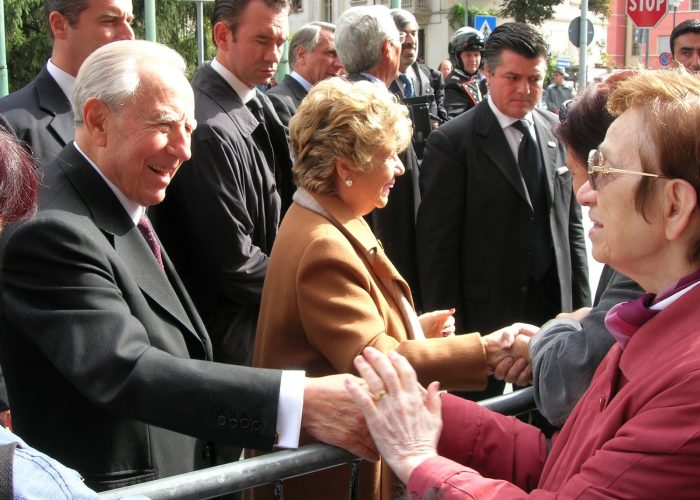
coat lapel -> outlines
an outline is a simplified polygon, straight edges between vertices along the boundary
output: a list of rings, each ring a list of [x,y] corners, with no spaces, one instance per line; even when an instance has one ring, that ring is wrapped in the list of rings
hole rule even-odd
[[[116,253],[127,268],[140,289],[174,318],[192,335],[202,344],[203,340],[193,325],[165,272],[160,268],[145,240],[112,191],[82,155],[71,145],[60,154],[58,163],[89,209],[95,224],[111,241]],[[175,273],[168,258],[166,272],[171,274]]]
[[[378,282],[385,280],[393,280],[399,285],[410,304],[414,306],[410,288],[386,255],[380,243],[363,217],[355,218],[337,197],[313,194],[316,199],[323,209],[327,211],[330,216],[329,220],[342,232],[367,264],[372,273],[378,277]]]
[[[251,137],[258,126],[258,121],[242,102],[237,94],[224,79],[224,78],[211,68],[209,63],[205,63],[197,72],[192,82],[192,86],[198,91],[206,95],[221,108],[221,110],[229,116],[233,127],[239,129],[244,136]]]
[[[37,77],[36,84],[36,88],[39,108],[46,112],[51,118],[46,127],[51,131],[53,135],[60,139],[62,147],[68,144],[74,138],[74,114],[68,99],[50,74],[45,66]]]

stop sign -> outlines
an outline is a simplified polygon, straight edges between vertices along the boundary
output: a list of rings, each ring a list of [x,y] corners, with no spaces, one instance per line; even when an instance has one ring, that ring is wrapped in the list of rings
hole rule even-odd
[[[627,4],[626,11],[628,15],[637,28],[655,28],[661,19],[667,13],[667,0],[627,0]]]

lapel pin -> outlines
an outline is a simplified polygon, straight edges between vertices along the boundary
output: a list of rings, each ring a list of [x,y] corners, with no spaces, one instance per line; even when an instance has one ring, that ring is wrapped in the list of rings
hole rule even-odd
[[[548,141],[547,144],[547,146],[551,148],[555,148],[556,147],[556,143],[552,141]]]

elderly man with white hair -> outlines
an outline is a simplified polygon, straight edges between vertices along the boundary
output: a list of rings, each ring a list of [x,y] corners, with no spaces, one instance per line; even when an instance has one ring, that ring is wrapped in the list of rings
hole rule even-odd
[[[336,49],[351,81],[367,80],[388,88],[399,74],[402,46],[406,39],[406,34],[398,29],[390,12],[385,6],[356,6],[345,11],[338,20],[336,31]],[[415,219],[420,201],[418,161],[413,147],[409,146],[407,150],[399,156],[406,170],[405,175],[397,178],[392,193],[391,202],[381,211],[375,210],[366,217],[375,234],[382,243],[387,255],[405,279],[413,292],[417,310],[421,310],[415,248]]]
[[[361,419],[345,394],[340,379],[304,379],[304,373],[257,369],[212,362],[212,347],[206,329],[145,213],[147,207],[161,203],[172,178],[190,154],[190,137],[195,125],[193,92],[185,76],[182,56],[164,46],[144,41],[110,43],[93,53],[81,67],[72,96],[76,117],[76,137],[46,169],[38,214],[34,219],[7,226],[0,241],[1,287],[0,344],[16,432],[34,446],[82,473],[89,486],[100,491],[191,471],[199,465],[205,440],[266,449],[277,445],[297,446],[300,424],[316,438],[340,445],[371,458],[366,430],[357,427]]]

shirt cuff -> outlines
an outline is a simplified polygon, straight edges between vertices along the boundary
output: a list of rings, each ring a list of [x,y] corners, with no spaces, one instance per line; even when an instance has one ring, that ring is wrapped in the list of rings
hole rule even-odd
[[[277,429],[278,439],[276,445],[279,448],[297,448],[299,445],[305,381],[305,371],[293,370],[284,370],[281,377],[280,390],[277,418]]]

